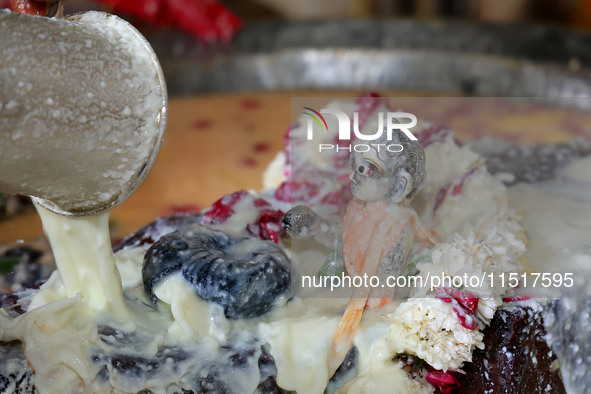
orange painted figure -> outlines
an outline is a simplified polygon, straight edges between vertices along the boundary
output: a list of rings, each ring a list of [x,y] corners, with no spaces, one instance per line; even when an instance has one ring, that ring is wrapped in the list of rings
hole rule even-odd
[[[350,160],[353,170],[350,176],[353,199],[347,207],[342,218],[341,231],[345,268],[350,276],[380,276],[380,283],[384,283],[386,277],[403,275],[406,269],[407,259],[416,239],[433,244],[435,240],[421,227],[417,214],[410,206],[411,201],[418,191],[425,177],[425,158],[423,150],[418,141],[412,141],[403,135],[394,135],[390,142],[385,136],[379,140],[373,141],[372,148],[365,152],[352,152]],[[355,288],[334,336],[327,362],[330,377],[336,371],[353,345],[364,309],[383,307],[394,297],[394,288],[380,287],[375,288],[365,287]],[[299,205],[288,212],[281,223],[292,238],[311,237],[326,238],[327,223],[310,209]],[[397,144],[404,146],[402,152],[391,152],[388,147]]]

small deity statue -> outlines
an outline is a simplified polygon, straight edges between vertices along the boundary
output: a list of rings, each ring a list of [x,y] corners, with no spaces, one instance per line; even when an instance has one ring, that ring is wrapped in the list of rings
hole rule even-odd
[[[410,206],[411,200],[417,193],[425,177],[425,156],[421,145],[402,134],[394,134],[392,140],[387,140],[384,132],[383,137],[373,142],[365,152],[352,152],[349,160],[353,170],[350,176],[352,193],[354,197],[345,210],[343,215],[340,229],[345,267],[350,276],[384,277],[404,275],[407,264],[407,259],[416,237],[422,242],[435,244],[434,240],[421,226],[417,213]],[[355,288],[336,331],[328,359],[329,377],[333,374],[343,361],[352,345],[359,326],[364,308],[372,309],[386,305],[394,296],[394,288],[380,287],[359,287]],[[306,206],[297,206],[287,212],[282,221],[284,228],[292,238],[313,237],[328,245],[332,236],[334,242],[335,231],[328,222]]]

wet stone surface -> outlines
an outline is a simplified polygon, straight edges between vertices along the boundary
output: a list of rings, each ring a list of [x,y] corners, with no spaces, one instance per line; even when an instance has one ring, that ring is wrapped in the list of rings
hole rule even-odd
[[[222,231],[212,230],[202,226],[195,226],[185,233],[177,232],[164,236],[149,248],[145,256],[142,275],[146,292],[155,300],[154,287],[167,276],[179,272],[199,297],[206,301],[215,303],[223,307],[226,317],[232,319],[257,317],[270,311],[276,303],[278,298],[284,296],[289,292],[291,277],[289,260],[280,247],[269,241],[262,241],[256,238],[231,235]]]

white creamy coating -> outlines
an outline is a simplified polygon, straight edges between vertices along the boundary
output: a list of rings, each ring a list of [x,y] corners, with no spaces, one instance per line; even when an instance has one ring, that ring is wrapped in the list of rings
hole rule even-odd
[[[329,378],[327,368],[327,357],[332,338],[348,299],[344,298],[305,298],[295,299],[281,310],[274,312],[267,322],[258,325],[262,337],[269,345],[277,367],[277,382],[282,388],[300,393],[323,393]],[[430,385],[423,385],[409,378],[406,372],[395,363],[391,362],[391,356],[383,339],[386,333],[388,324],[383,315],[396,309],[398,302],[394,302],[377,311],[365,311],[363,319],[355,344],[359,351],[358,374],[354,379],[339,389],[338,393],[391,393],[393,385],[400,388],[400,392],[433,392]]]
[[[327,313],[327,309],[335,311],[335,302],[338,310],[346,305],[346,299],[296,299],[286,306],[284,311],[279,311],[272,321],[268,323],[261,323],[259,329],[262,335],[270,345],[270,350],[274,357],[278,372],[277,377],[277,382],[282,388],[300,393],[323,393],[328,380],[327,356],[333,334],[340,319],[339,315],[335,313]]]
[[[126,308],[124,304],[121,278],[117,269],[112,251],[108,225],[109,213],[104,213],[94,216],[69,218],[56,214],[36,205],[38,213],[41,217],[46,234],[49,239],[60,275],[63,281],[66,297],[73,297],[79,294],[94,309],[98,311],[106,311],[119,316],[125,315]]]
[[[348,393],[353,394],[376,394],[409,393],[415,394],[422,393],[426,394],[433,392],[433,388],[430,384],[411,379],[406,371],[401,368],[398,364],[392,362],[390,350],[383,338],[379,338],[384,334],[380,331],[374,330],[366,332],[371,335],[365,335],[361,331],[356,341],[356,345],[362,350],[366,351],[366,356],[360,360],[360,371],[354,379],[344,385],[337,393],[342,394]],[[377,327],[383,329],[385,324]]]
[[[178,341],[202,340],[209,336],[220,343],[224,343],[227,339],[230,329],[230,322],[226,319],[222,308],[215,304],[206,302],[195,296],[195,292],[187,283],[180,274],[176,274],[169,277],[156,287],[154,292],[158,299],[170,305],[172,317],[174,321],[168,329],[168,335]]]
[[[574,281],[574,288],[584,285],[585,273],[591,271],[591,245],[589,240],[591,232],[591,176],[591,156],[576,161],[559,172],[555,179],[535,184],[518,184],[508,189],[511,205],[522,212],[524,217],[523,223],[528,233],[530,244],[527,254],[535,272],[548,273],[571,274]],[[534,294],[546,297],[560,297],[563,291],[554,286],[546,287],[537,286]]]
[[[396,300],[390,304],[376,311],[365,311],[360,329],[355,340],[355,345],[359,350],[359,361],[357,375],[336,392],[340,394],[348,393],[352,394],[363,393],[372,394],[409,393],[433,393],[433,387],[429,384],[411,379],[406,371],[401,368],[398,364],[392,361],[392,355],[390,347],[386,342],[385,336],[387,335],[389,324],[384,315],[395,312],[401,303]]]
[[[5,321],[0,315],[0,337],[3,341],[22,340],[25,346],[25,352],[28,361],[35,369],[35,384],[40,393],[66,393],[89,385],[98,371],[87,361],[86,344],[97,342],[98,338],[95,324],[85,324],[89,319],[88,308],[76,298],[68,298],[54,301],[30,311],[14,319]]]
[[[34,297],[26,313],[5,323],[0,315],[0,338],[5,341],[18,339],[23,341],[27,358],[35,370],[35,385],[41,393],[69,392],[78,387],[87,389],[91,387],[98,371],[90,360],[88,352],[91,346],[100,347],[101,343],[97,333],[97,317],[104,312],[119,318],[127,318],[128,312],[124,302],[120,275],[115,265],[108,228],[108,213],[93,216],[74,218],[60,216],[36,204],[37,211],[41,217],[46,234],[50,241],[58,269]]]

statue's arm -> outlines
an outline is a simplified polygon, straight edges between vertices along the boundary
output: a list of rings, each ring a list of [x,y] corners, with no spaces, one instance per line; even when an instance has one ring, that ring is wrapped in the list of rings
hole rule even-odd
[[[289,210],[282,219],[281,223],[287,234],[293,239],[313,238],[329,247],[333,247],[337,237],[336,230],[333,224],[330,223],[308,207],[301,205]]]

